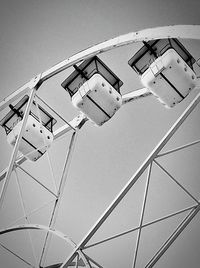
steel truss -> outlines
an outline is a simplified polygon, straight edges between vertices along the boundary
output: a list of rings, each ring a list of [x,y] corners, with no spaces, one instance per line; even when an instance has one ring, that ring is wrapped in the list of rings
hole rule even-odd
[[[200,101],[200,95],[199,93],[175,123],[141,166],[124,187],[86,235],[77,245],[64,234],[55,229],[56,220],[66,184],[68,172],[72,158],[73,152],[78,131],[85,123],[87,119],[84,115],[80,114],[71,121],[67,123],[55,110],[54,113],[66,123],[53,133],[55,140],[72,130],[72,134],[61,177],[58,187],[53,191],[43,184],[21,165],[27,158],[23,156],[18,157],[18,151],[33,100],[35,100],[37,108],[37,92],[43,82],[73,65],[92,56],[99,54],[118,47],[128,45],[137,42],[165,38],[177,38],[200,39],[200,26],[185,25],[161,27],[128,34],[114,38],[96,45],[74,55],[35,77],[29,82],[4,99],[0,104],[0,111],[4,110],[8,105],[12,103],[25,94],[29,94],[29,98],[20,132],[17,138],[10,160],[8,167],[0,173],[0,181],[4,181],[0,197],[0,210],[2,209],[11,174],[15,172],[24,215],[20,218],[26,219],[26,224],[15,226],[14,222],[11,227],[0,230],[0,235],[17,231],[28,230],[33,254],[35,256],[34,248],[30,230],[42,230],[47,232],[39,261],[35,258],[35,264],[32,264],[11,250],[1,243],[0,246],[31,267],[44,267],[46,258],[52,235],[53,234],[63,239],[72,246],[73,250],[71,254],[66,258],[62,264],[57,264],[56,267],[65,268],[71,266],[79,267],[83,266],[88,267],[103,267],[84,252],[86,249],[90,248],[133,232],[137,232],[137,236],[132,268],[137,266],[137,258],[140,242],[141,234],[144,228],[167,219],[183,213],[188,212],[187,215],[144,267],[148,268],[153,267],[161,257],[172,244],[200,210],[200,202],[178,181],[159,163],[159,158],[198,144],[200,140],[195,141],[165,152],[160,152],[195,108]],[[166,173],[170,179],[174,181],[195,203],[191,206],[180,210],[148,223],[144,223],[144,218],[148,193],[149,185],[151,178],[153,165],[156,165]],[[137,181],[148,168],[148,172],[141,213],[139,226],[130,229],[89,245],[90,240]],[[26,211],[18,173],[19,169],[51,194],[54,199],[52,202],[53,206],[50,219],[49,226],[36,225],[32,224],[28,221],[28,217],[36,211],[30,212]],[[152,95],[145,87],[122,96],[124,104]],[[42,126],[39,109],[37,109],[38,113],[38,117]],[[49,160],[49,167],[52,171],[51,163]],[[200,88],[200,82],[197,87]]]

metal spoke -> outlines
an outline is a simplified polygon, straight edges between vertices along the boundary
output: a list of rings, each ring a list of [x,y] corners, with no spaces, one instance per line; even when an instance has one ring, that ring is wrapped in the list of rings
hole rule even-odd
[[[77,254],[76,263],[76,268],[78,268],[79,264],[78,266],[79,260],[79,254]]]
[[[57,198],[57,194],[56,194],[47,187],[42,183],[41,184],[40,180],[37,179],[31,174],[19,165],[17,163],[16,166],[20,169],[31,178],[46,190],[50,193],[56,198]]]
[[[77,251],[79,255],[82,259],[85,265],[85,267],[90,268],[92,268],[91,264],[90,263],[90,262],[85,254],[80,250]]]
[[[84,252],[84,254],[87,258],[87,259],[98,267],[101,268],[103,268],[103,266],[102,266],[94,260]]]
[[[36,94],[36,98],[38,98],[44,105],[45,103],[45,106],[49,108],[54,113],[62,120],[64,121],[62,122],[64,122],[75,131],[76,129],[66,120],[59,114],[51,107],[40,97],[37,95]]]
[[[141,213],[139,228],[137,238],[135,250],[133,264],[133,268],[137,267],[136,266],[138,252],[140,240],[142,228],[143,222],[145,211],[147,199],[148,192],[150,180],[152,165],[152,161],[149,166],[149,168],[147,178],[146,187],[145,187],[143,203]]]
[[[54,200],[49,201],[51,202],[47,202],[41,206],[35,209],[28,213],[27,212],[27,217],[31,216],[32,215],[40,210],[54,202]],[[25,218],[23,215],[22,217],[20,217],[10,224],[7,226],[9,227],[13,226],[15,224],[19,221]]]
[[[142,228],[144,228],[156,223],[160,222],[167,219],[175,216],[188,211],[192,209],[197,207],[197,205],[194,205],[189,207],[178,211],[157,219],[148,223],[143,224],[141,227]],[[87,249],[109,241],[117,238],[128,234],[135,231],[139,230],[140,227],[137,227],[130,229],[126,231],[122,232],[118,234],[107,238],[92,244],[86,246],[82,249]]]
[[[5,177],[3,186],[1,191],[0,198],[0,210],[1,210],[5,196],[6,192],[10,179],[13,168],[17,155],[21,139],[22,139],[22,136],[25,129],[26,124],[29,114],[32,104],[34,97],[36,93],[36,89],[34,87],[31,91],[27,106],[25,112],[22,123],[21,129],[16,141],[11,157],[8,167],[8,169]]]
[[[71,139],[68,152],[66,158],[65,162],[61,179],[58,192],[57,198],[54,204],[54,207],[51,216],[49,226],[50,228],[54,228],[56,221],[59,208],[63,194],[67,178],[69,167],[71,162],[72,156],[74,149],[76,138],[78,132],[77,131],[73,133]],[[40,261],[39,265],[42,266],[46,258],[47,253],[49,245],[50,245],[51,238],[51,234],[47,233],[43,247],[40,259]]]
[[[25,220],[28,225],[30,223],[27,216],[25,204],[23,196],[22,189],[20,183],[19,177],[18,176],[17,171],[15,168],[16,179],[18,187],[19,193],[20,198],[22,207]],[[28,231],[28,234],[30,241],[32,252],[35,262],[36,268],[37,266],[37,262],[36,253],[34,248],[33,241],[31,235],[30,230],[26,230]]]
[[[172,244],[178,237],[191,221],[197,214],[200,210],[200,204],[198,204],[198,206],[191,211],[178,226],[175,230],[171,235],[161,247],[151,259],[145,267],[146,268],[152,268],[157,262],[165,252]]]
[[[189,147],[197,144],[200,143],[200,140],[198,140],[193,142],[192,142],[181,146],[165,152],[158,154],[156,158],[157,158],[170,154],[178,151]]]
[[[46,152],[47,157],[50,170],[51,174],[51,179],[52,179],[55,190],[57,193],[57,188],[55,176],[53,170],[52,164],[50,158],[50,154],[49,156],[48,148]],[[44,128],[44,126],[43,126],[41,117],[37,101],[35,99],[36,109],[37,115],[39,119],[40,126],[42,129],[43,130]],[[42,134],[44,145],[47,146],[47,144],[45,139],[44,130],[43,132],[42,130]]]

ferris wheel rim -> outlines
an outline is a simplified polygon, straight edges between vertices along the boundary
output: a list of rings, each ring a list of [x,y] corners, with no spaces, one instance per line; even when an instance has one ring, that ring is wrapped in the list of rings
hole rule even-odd
[[[45,71],[37,75],[18,89],[5,98],[0,104],[0,112],[4,109],[11,103],[18,98],[26,93],[32,88],[36,86],[39,88],[43,82],[47,80],[53,76],[84,60],[88,58],[113,49],[124,46],[139,42],[158,39],[170,38],[193,39],[200,40],[200,25],[175,25],[171,26],[165,26],[149,28],[121,35],[102,42],[85,49],[58,63],[51,67]]]
[[[18,231],[33,230],[42,231],[46,231],[60,238],[65,241],[69,244],[74,248],[76,247],[76,244],[72,239],[67,236],[62,232],[54,228],[50,228],[49,226],[38,224],[19,224],[21,225],[16,225],[8,228],[0,229],[0,236],[5,234],[14,232]]]

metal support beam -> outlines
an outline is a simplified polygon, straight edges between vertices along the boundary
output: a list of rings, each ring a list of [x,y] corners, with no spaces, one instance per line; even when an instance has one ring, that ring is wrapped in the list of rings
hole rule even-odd
[[[55,226],[56,221],[58,212],[66,183],[68,173],[70,164],[72,159],[72,155],[74,150],[75,143],[77,135],[77,131],[72,134],[72,135],[68,151],[65,162],[61,179],[57,195],[57,199],[55,201],[49,224],[49,228],[54,228]],[[47,253],[50,243],[51,239],[51,235],[48,233],[47,233],[43,247],[39,265],[41,266],[45,266],[43,265],[46,258]]]
[[[29,87],[30,83],[29,81],[28,83],[27,83],[5,98],[0,102],[0,111],[4,110],[4,109],[19,98],[28,93],[29,93],[30,89]]]
[[[133,264],[133,268],[137,267],[136,266],[137,258],[139,247],[140,240],[142,228],[143,222],[145,211],[147,199],[149,187],[150,180],[152,167],[152,161],[149,166],[149,168],[147,178],[146,185],[144,193],[143,204],[141,212],[140,220],[139,229],[137,236],[137,238],[135,250]]]
[[[194,205],[189,207],[178,211],[165,216],[161,218],[159,218],[153,221],[144,224],[140,227],[143,228],[145,228],[149,226],[165,220],[178,215],[191,210],[197,207],[197,205]],[[87,249],[109,241],[120,237],[131,233],[132,232],[137,231],[141,228],[139,227],[136,227],[125,231],[112,236],[102,240],[86,246],[85,245],[84,249]]]
[[[27,106],[25,112],[24,117],[22,123],[21,129],[16,141],[11,157],[9,164],[7,173],[6,174],[3,186],[1,191],[0,198],[0,210],[1,210],[5,196],[6,192],[10,179],[13,168],[17,155],[19,147],[26,124],[32,104],[36,92],[36,88],[33,88],[31,91]]]
[[[185,149],[191,146],[193,146],[199,143],[200,143],[200,140],[196,140],[196,141],[183,145],[178,147],[171,150],[165,151],[167,152],[160,153],[157,157],[157,158],[162,157],[164,156],[178,151],[181,150]]]
[[[26,94],[29,93],[32,88],[34,88],[38,89],[41,84],[41,74],[39,74],[34,77],[27,83],[25,84],[5,98],[4,98],[2,102],[0,102],[0,111],[4,110],[4,109],[16,100]]]
[[[149,90],[145,88],[141,88],[141,89],[136,90],[129,93],[123,95],[122,98],[122,105],[126,104],[130,102],[138,100],[148,96],[152,96],[152,94]]]
[[[72,120],[68,123],[70,124],[66,124],[55,131],[53,133],[54,137],[54,141],[55,140],[64,135],[68,132],[72,130],[79,129],[88,121],[88,119],[85,115],[81,113]],[[70,127],[72,126],[73,128]]]
[[[96,232],[112,212],[136,182],[140,177],[149,165],[154,159],[178,129],[189,115],[194,109],[200,101],[200,93],[199,93],[178,119],[175,123],[167,133],[158,145],[152,152],[139,169],[131,178],[125,186],[102,215],[87,234],[86,235],[77,246],[76,250],[74,250],[70,256],[65,260],[61,267],[62,268],[66,268],[67,266],[74,258],[77,250],[82,249]]]
[[[54,130],[53,136],[54,134],[54,140],[58,139],[59,138],[64,135],[70,131],[77,129],[79,129],[88,121],[87,117],[83,114],[80,114],[77,116],[72,120],[68,123],[61,127],[55,131]],[[8,170],[8,168],[6,168],[0,172],[0,181],[4,179]],[[18,160],[16,160],[16,164],[19,166],[20,165],[26,161],[26,159],[27,158],[23,157]]]
[[[27,230],[36,230],[45,231],[51,233],[64,240],[75,249],[76,245],[71,238],[67,237],[66,234],[63,233],[57,230],[51,228],[47,226],[39,224],[21,224],[23,225],[19,225],[13,226],[9,228],[1,229],[0,231],[0,235],[1,235],[13,232]]]
[[[199,202],[186,188],[178,181],[161,165],[154,159],[154,163],[156,163],[156,165],[168,175],[168,177],[172,179],[185,193],[189,196],[198,204],[199,204]]]
[[[158,251],[152,258],[145,267],[146,268],[152,268],[166,251],[178,237],[191,221],[197,214],[200,210],[200,204],[190,212],[179,225],[169,238],[167,240]]]
[[[31,178],[37,183],[50,193],[56,198],[57,198],[57,194],[56,194],[47,187],[42,183],[41,184],[40,180],[37,179],[31,174],[22,167],[20,165],[16,164],[16,168],[17,167],[20,169],[27,175]]]

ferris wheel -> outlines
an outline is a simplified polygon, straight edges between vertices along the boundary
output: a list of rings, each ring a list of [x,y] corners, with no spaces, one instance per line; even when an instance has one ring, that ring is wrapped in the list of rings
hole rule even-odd
[[[128,180],[106,208],[98,215],[97,220],[89,230],[82,235],[82,231],[74,230],[83,236],[78,240],[69,230],[69,226],[60,228],[64,212],[68,215],[71,221],[77,219],[76,214],[80,212],[71,207],[71,203],[65,203],[65,196],[69,195],[73,199],[74,192],[70,190],[69,178],[71,168],[80,169],[72,162],[77,137],[80,131],[90,125],[95,128],[100,130],[103,125],[109,125],[115,115],[120,114],[122,106],[131,105],[150,98],[172,114],[173,109],[182,105],[193,93],[198,91],[200,87],[198,69],[198,61],[182,43],[180,39],[200,40],[200,25],[177,25],[148,29],[119,36],[88,48],[68,58],[36,76],[3,100],[0,104],[1,118],[0,125],[4,129],[2,150],[8,149],[6,156],[8,163],[1,172],[0,177],[1,186],[0,205],[0,248],[6,252],[8,264],[11,257],[23,267],[58,268],[75,267],[122,267],[118,259],[122,259],[121,254],[125,251],[123,239],[130,235],[135,235],[134,246],[129,253],[130,267],[152,267],[160,261],[162,257],[199,212],[200,208],[200,202],[197,194],[193,194],[193,186],[198,193],[197,182],[191,179],[187,186],[184,180],[178,179],[168,167],[170,161],[174,162],[181,152],[195,147],[195,156],[190,156],[198,158],[200,138],[166,150],[166,146],[199,104],[200,100],[200,93],[196,93],[192,101],[181,110],[181,114],[176,118],[175,122],[133,175]],[[122,47],[132,46],[137,43],[143,43],[138,51],[129,59],[127,63],[132,72],[140,79],[141,87],[125,94],[120,93],[127,81],[122,81],[100,57],[100,54]],[[68,121],[50,104],[44,100],[40,92],[46,81],[72,68],[73,69],[64,80],[60,81],[60,85],[64,93],[68,95],[74,108],[79,113]],[[97,240],[95,236],[101,229],[140,181],[144,181],[138,194],[136,189],[130,200],[134,200],[134,208],[139,211],[132,211],[132,218],[137,213],[137,224],[132,226],[128,229],[122,227],[126,213],[120,218],[120,212],[115,225],[122,226],[113,234]],[[165,200],[171,207],[172,212],[147,221],[145,217],[152,196],[149,192],[153,184],[154,170],[159,170],[154,177],[159,177],[160,173],[173,183],[169,188],[160,181],[156,185],[158,193],[165,186],[167,190]],[[150,230],[162,222],[167,222],[173,218],[178,219],[170,233],[164,231],[162,243],[158,244],[156,250],[151,251],[151,245],[157,237],[146,237],[151,256],[147,253],[146,263],[139,262],[139,256],[142,251],[142,237],[146,234],[145,230]],[[190,200],[189,206],[186,201],[183,208],[177,210],[172,200],[174,188]],[[97,256],[103,252],[107,251],[106,246],[110,242],[120,240],[120,246],[116,252],[108,252],[107,263]],[[90,209],[85,206],[84,217],[89,217]],[[162,210],[165,204],[159,204],[154,210]],[[184,169],[180,158],[177,167]],[[114,165],[111,160],[109,164],[110,169],[115,169]],[[166,157],[174,155],[165,165]],[[80,229],[85,222],[79,222]],[[148,143],[148,132],[145,139]],[[112,223],[111,229],[116,230]],[[139,200],[138,206],[135,199]],[[86,165],[83,169],[89,169]]]

